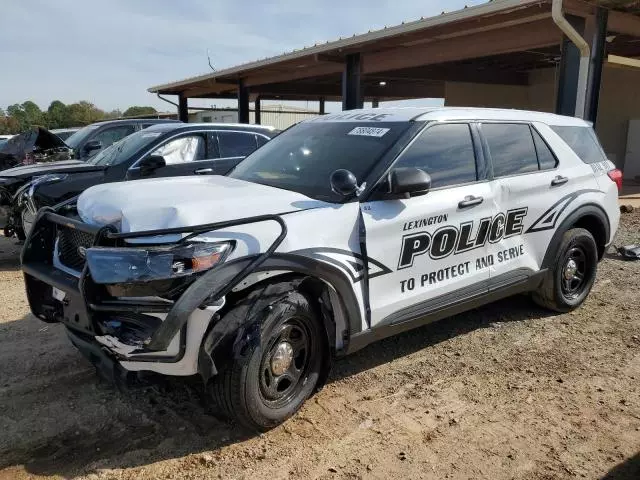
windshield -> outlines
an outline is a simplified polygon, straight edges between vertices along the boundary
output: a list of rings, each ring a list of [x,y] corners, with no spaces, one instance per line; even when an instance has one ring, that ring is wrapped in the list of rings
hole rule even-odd
[[[73,149],[77,149],[80,144],[95,130],[100,126],[96,124],[92,124],[82,128],[71,135],[65,140],[66,144]]]
[[[243,160],[231,173],[230,177],[297,192],[316,199],[338,203],[342,198],[331,190],[329,178],[336,169],[349,169],[361,183],[384,154],[410,126],[410,122],[324,122],[320,121],[302,122],[277,136]]]
[[[151,132],[143,130],[132,134],[106,148],[93,157],[87,160],[87,164],[106,166],[120,164],[132,158],[135,153],[149,145],[164,132]]]

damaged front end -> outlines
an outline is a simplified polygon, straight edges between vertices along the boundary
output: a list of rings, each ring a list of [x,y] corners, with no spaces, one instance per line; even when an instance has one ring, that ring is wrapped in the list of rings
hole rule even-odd
[[[34,197],[35,190],[41,185],[55,183],[62,181],[68,176],[65,174],[47,174],[34,177],[27,181],[19,177],[6,177],[0,180],[0,228],[3,228],[5,236],[9,238],[15,235],[20,240],[24,240],[32,227],[38,212],[39,207]]]
[[[119,232],[112,226],[95,226],[79,221],[73,204],[66,204],[57,209],[41,209],[25,243],[22,259],[27,294],[32,313],[44,322],[63,322],[75,346],[109,377],[121,376],[122,372],[151,371],[168,375],[191,375],[199,373],[200,348],[206,333],[219,317],[217,313],[223,308],[226,295],[275,251],[286,237],[286,225],[279,215],[267,215],[198,226],[126,233]],[[281,226],[281,234],[264,253],[225,262],[235,246],[234,240],[209,242],[201,234],[229,227],[264,221],[275,221]],[[169,244],[159,242],[164,235],[179,239]],[[209,373],[215,373],[215,366],[207,366]]]

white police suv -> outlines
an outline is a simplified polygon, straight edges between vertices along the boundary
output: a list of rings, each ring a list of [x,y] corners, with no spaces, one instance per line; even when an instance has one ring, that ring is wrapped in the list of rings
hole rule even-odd
[[[118,380],[129,380],[136,372],[151,371],[173,376],[201,375],[219,412],[257,430],[269,429],[291,416],[326,379],[332,358],[357,350],[374,341],[519,292],[530,292],[537,303],[559,312],[574,309],[584,301],[594,282],[597,267],[619,224],[617,199],[622,175],[606,158],[590,125],[579,119],[515,110],[439,108],[358,110],[314,118],[285,131],[241,162],[228,176],[177,177],[100,185],[88,189],[75,201],[41,211],[23,250],[23,268],[31,310],[45,322],[63,322],[73,343],[103,372]]]

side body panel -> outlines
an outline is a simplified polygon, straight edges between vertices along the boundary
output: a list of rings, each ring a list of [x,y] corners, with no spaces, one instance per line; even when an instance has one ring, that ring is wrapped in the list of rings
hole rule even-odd
[[[362,205],[367,241],[367,252],[370,262],[385,266],[386,274],[370,275],[371,326],[374,328],[392,314],[405,308],[477,283],[481,283],[489,278],[489,269],[477,262],[487,255],[490,222],[497,212],[491,181],[449,188],[445,188],[405,200],[385,200],[368,202]],[[483,203],[462,209],[457,205],[468,196],[483,197]]]

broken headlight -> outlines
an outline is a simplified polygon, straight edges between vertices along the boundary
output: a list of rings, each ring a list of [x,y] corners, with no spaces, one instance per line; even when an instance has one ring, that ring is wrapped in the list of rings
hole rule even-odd
[[[233,248],[229,242],[211,243],[193,243],[181,245],[149,247],[116,248],[94,247],[86,250],[86,257],[91,277],[96,283],[105,284],[143,282],[166,279],[178,278],[205,271],[224,261]]]

